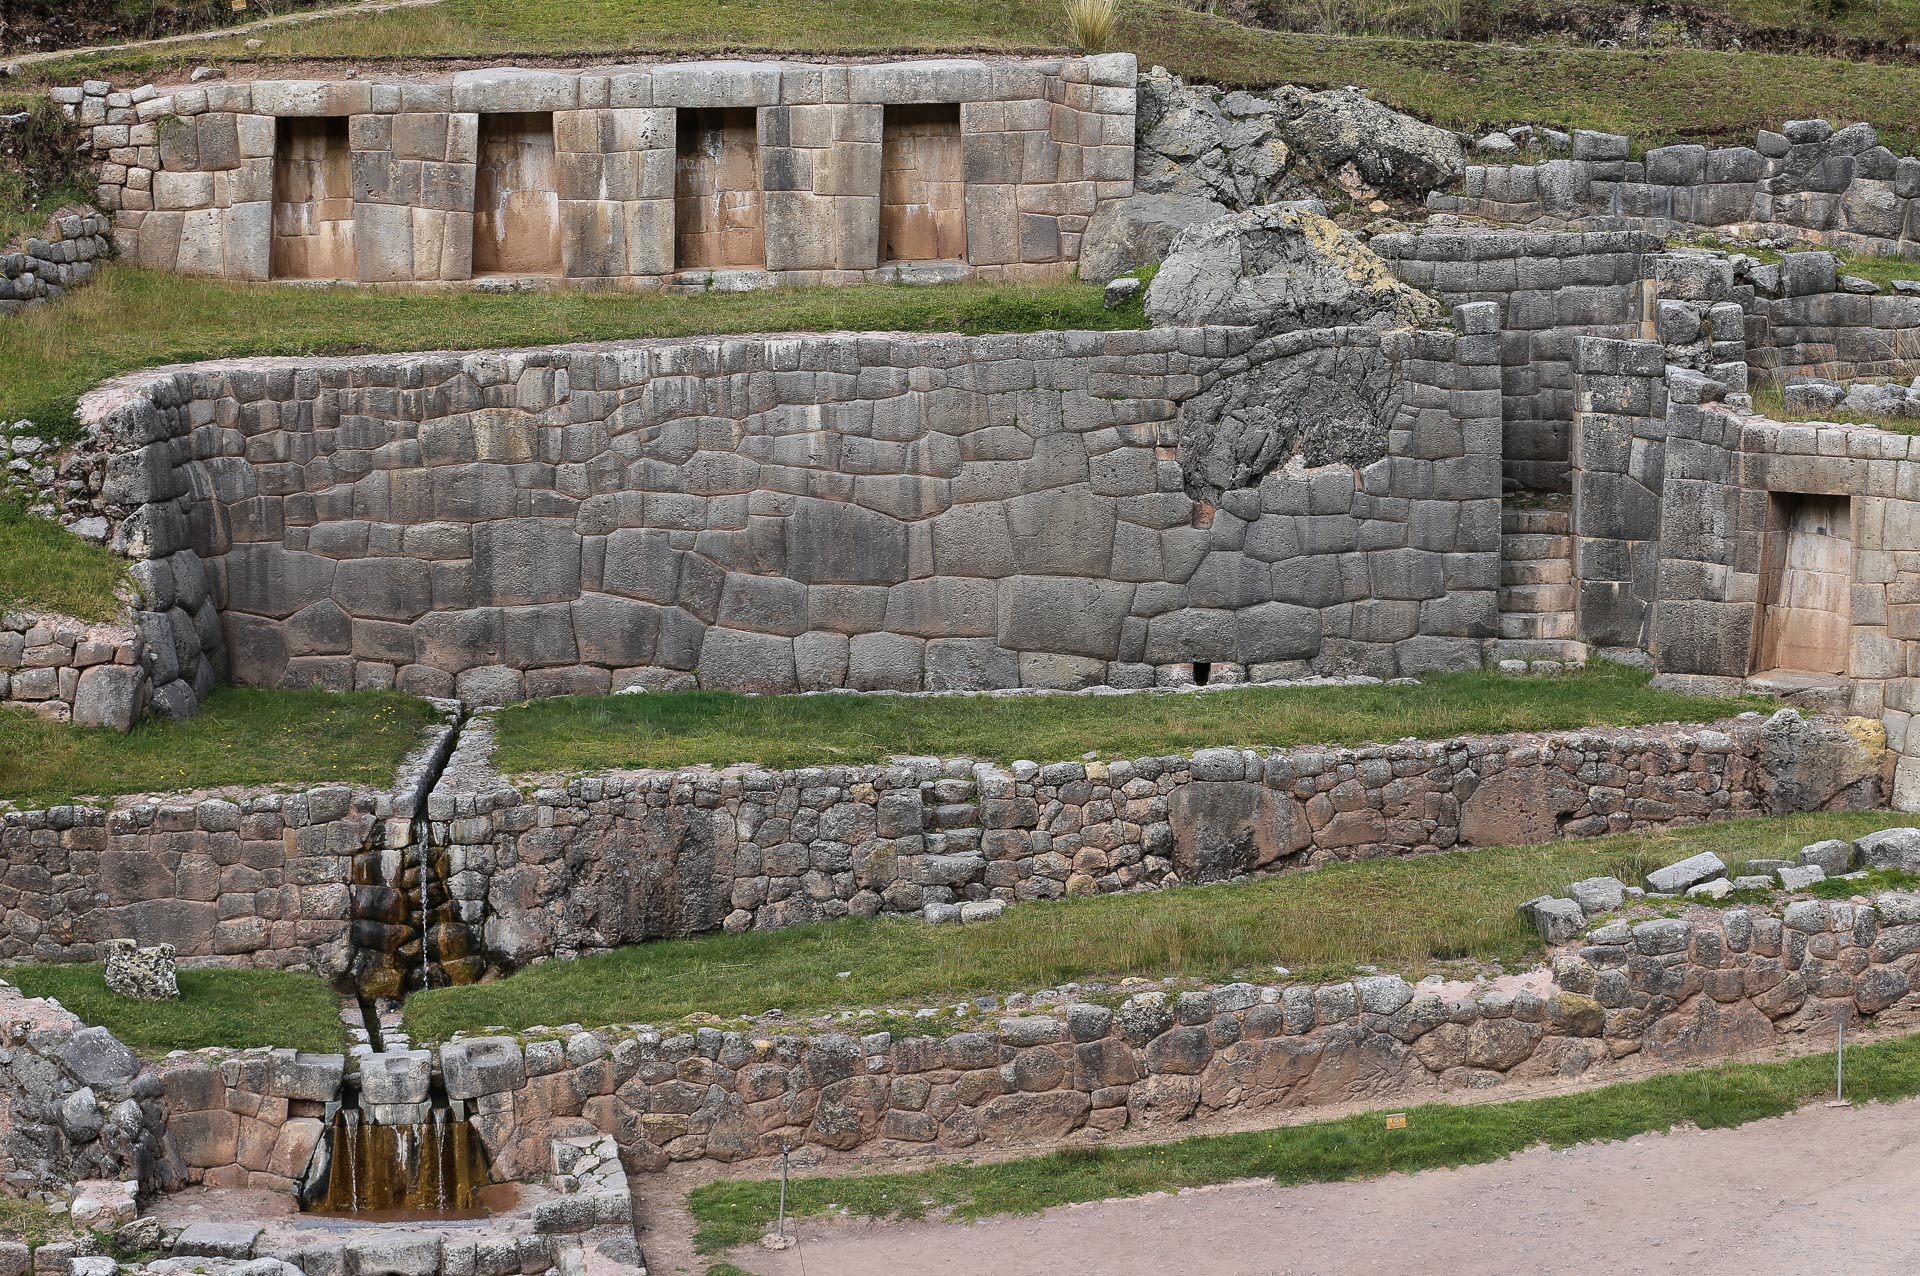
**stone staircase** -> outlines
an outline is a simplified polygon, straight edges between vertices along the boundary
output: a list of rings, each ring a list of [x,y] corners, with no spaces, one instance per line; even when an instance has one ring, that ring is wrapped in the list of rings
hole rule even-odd
[[[1502,512],[1502,557],[1499,596],[1499,637],[1488,645],[1487,660],[1584,662],[1587,648],[1577,638],[1572,560],[1571,511],[1564,499],[1552,504],[1507,505]]]

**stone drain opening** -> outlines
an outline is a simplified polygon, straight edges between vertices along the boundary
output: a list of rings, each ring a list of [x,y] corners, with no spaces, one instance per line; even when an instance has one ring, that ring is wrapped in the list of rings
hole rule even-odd
[[[422,1050],[362,1056],[360,1074],[350,1076],[301,1190],[304,1212],[348,1216],[369,1222],[486,1217],[512,1204],[504,1185],[491,1186],[486,1154],[464,1111],[446,1097],[444,1084],[431,1073],[431,1054]]]

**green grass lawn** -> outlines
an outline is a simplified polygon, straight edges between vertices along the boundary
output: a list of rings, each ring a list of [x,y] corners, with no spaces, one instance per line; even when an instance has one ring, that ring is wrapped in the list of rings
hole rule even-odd
[[[1357,863],[1203,889],[1127,894],[1018,906],[993,922],[934,928],[915,918],[842,921],[776,931],[659,942],[574,960],[543,963],[496,982],[415,993],[406,1004],[406,1027],[415,1040],[444,1040],[461,1030],[666,1021],[696,1011],[743,1018],[777,1007],[790,1014],[841,1008],[947,1004],[970,995],[1032,990],[1084,979],[1181,975],[1221,981],[1240,973],[1271,983],[1274,963],[1287,965],[1294,979],[1338,977],[1365,963],[1418,976],[1433,962],[1466,958],[1525,964],[1545,951],[1537,934],[1515,911],[1519,903],[1589,876],[1612,874],[1635,884],[1647,870],[1711,849],[1736,869],[1749,857],[1787,856],[1812,841],[1919,822],[1920,817],[1874,811],[1723,822],[1669,831]]]
[[[419,746],[436,714],[426,702],[395,693],[363,692],[280,691],[223,687],[216,690],[197,717],[182,721],[148,720],[125,734],[45,722],[25,710],[0,709],[0,799],[24,808],[66,804],[79,798],[178,791],[230,785],[293,785],[330,782],[390,785],[404,756]]]
[[[182,996],[177,1002],[138,1002],[107,991],[99,964],[0,966],[0,977],[33,997],[52,997],[87,1023],[105,1027],[130,1048],[150,1056],[211,1046],[238,1048],[266,1045],[332,1054],[345,1050],[347,1041],[336,995],[318,975],[283,971],[238,969],[180,970],[177,976]]]
[[[773,768],[877,762],[899,754],[1055,761],[1093,751],[1108,757],[1152,756],[1196,748],[1338,744],[1680,720],[1707,721],[1776,704],[1755,697],[1701,698],[1651,690],[1646,673],[1598,661],[1582,672],[1545,679],[1514,678],[1490,672],[1434,675],[1418,685],[1302,688],[1247,687],[1224,691],[1117,696],[939,697],[794,696],[750,697],[710,691],[540,700],[500,713],[496,765],[507,774],[522,774],[750,762]]]
[[[20,504],[0,494],[0,610],[15,608],[49,611],[93,621],[109,620],[121,611],[120,592],[130,585],[126,563],[102,547],[88,544],[56,523],[29,515]]]
[[[876,285],[836,289],[782,289],[748,294],[685,296],[567,291],[503,294],[434,290],[317,289],[226,283],[116,265],[103,270],[95,283],[61,302],[0,324],[0,418],[33,421],[44,431],[72,433],[74,405],[81,394],[108,377],[147,366],[229,357],[328,355],[546,345],[572,342],[727,334],[867,330],[974,333],[1146,327],[1141,306],[1106,311],[1097,286],[1070,282],[1036,285],[967,284],[936,287]]]
[[[1292,34],[1245,27],[1166,0],[1129,0],[1122,19],[1118,46],[1185,75],[1238,84],[1369,85],[1385,101],[1463,132],[1528,121],[1629,132],[1649,146],[1679,139],[1751,143],[1756,128],[1810,115],[1869,120],[1887,131],[1890,145],[1912,145],[1920,136],[1911,105],[1920,95],[1920,68],[1840,59],[1678,49],[1631,51]],[[1068,38],[1060,4],[1051,0],[729,0],[448,0],[435,6],[284,28],[264,35],[266,58],[352,57],[365,65],[377,59],[464,54],[504,60],[515,54],[587,54],[634,50],[676,56],[749,52],[840,54],[1059,49]],[[138,78],[247,53],[236,38],[31,69],[36,78],[70,84],[86,73]],[[1891,18],[1874,29],[1899,29]]]
[[[1028,1215],[1055,1206],[1248,1179],[1267,1179],[1282,1185],[1366,1179],[1390,1173],[1493,1162],[1539,1145],[1562,1148],[1585,1142],[1616,1141],[1687,1125],[1716,1130],[1784,1114],[1833,1092],[1835,1065],[1832,1053],[1773,1062],[1725,1064],[1563,1096],[1468,1106],[1429,1104],[1406,1109],[1406,1128],[1388,1131],[1379,1111],[1265,1131],[1196,1137],[1170,1143],[1067,1151],[1007,1162],[951,1165],[905,1173],[792,1179],[787,1189],[787,1210],[796,1217],[847,1215],[880,1219],[912,1219],[935,1213],[957,1223],[998,1215]],[[756,1241],[772,1227],[781,1186],[777,1178],[712,1182],[689,1193],[698,1249],[709,1254]],[[1847,1050],[1847,1096],[1856,1103],[1893,1101],[1920,1095],[1920,1035]]]

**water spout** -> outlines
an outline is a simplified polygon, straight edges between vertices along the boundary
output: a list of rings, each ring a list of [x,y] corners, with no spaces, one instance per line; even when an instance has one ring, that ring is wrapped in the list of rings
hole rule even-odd
[[[465,1122],[436,1107],[425,1119],[405,1126],[385,1126],[364,1119],[361,1112],[345,1109],[336,1114],[330,1133],[332,1151],[326,1195],[316,1212],[353,1215],[388,1214],[460,1216],[483,1213],[476,1193],[489,1182],[484,1155]]]

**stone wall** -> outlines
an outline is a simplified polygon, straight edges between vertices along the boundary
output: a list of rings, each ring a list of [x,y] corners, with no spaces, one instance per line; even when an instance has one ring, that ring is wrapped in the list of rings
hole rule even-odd
[[[1763,1050],[1799,1033],[1828,1037],[1836,1023],[1905,1022],[1919,1006],[1914,953],[1920,941],[1920,899],[1882,894],[1875,905],[1798,900],[1779,911],[1691,909],[1681,918],[1596,923],[1581,941],[1553,950],[1551,968],[1481,986],[1375,975],[1327,985],[1184,987],[1138,992],[1113,1007],[1055,992],[978,1026],[938,1015],[928,1036],[879,1031],[857,1036],[820,1022],[800,1031],[768,1018],[742,1029],[678,1026],[475,1039],[440,1049],[450,1077],[469,1054],[477,1058],[474,1124],[497,1164],[512,1167],[541,1157],[549,1132],[585,1120],[618,1139],[630,1166],[651,1170],[698,1158],[726,1162],[778,1155],[783,1144],[881,1155],[1055,1142],[1080,1129],[1173,1131],[1192,1118],[1319,1106],[1415,1101],[1447,1090],[1488,1089],[1512,1080],[1609,1079]]]
[[[1580,336],[1637,337],[1647,335],[1655,292],[1649,258],[1662,248],[1656,236],[1634,232],[1534,233],[1481,230],[1384,234],[1368,244],[1405,281],[1453,305],[1491,301],[1500,311],[1504,475],[1512,483],[1534,490],[1565,491],[1570,483],[1570,432],[1575,410],[1573,345]]]
[[[57,299],[70,289],[89,283],[98,262],[113,255],[110,218],[89,208],[71,208],[54,215],[40,234],[27,237],[0,254],[0,314],[11,314],[44,301]]]
[[[120,253],[146,266],[243,279],[275,278],[275,237],[304,231],[303,200],[328,199],[327,220],[351,219],[351,254],[322,254],[322,274],[350,267],[361,283],[473,279],[479,125],[482,117],[509,114],[541,122],[551,165],[552,219],[561,250],[557,273],[572,283],[622,287],[715,284],[705,262],[682,275],[675,244],[675,174],[682,112],[731,109],[756,115],[759,207],[764,216],[764,261],[727,274],[729,288],[761,283],[843,283],[895,276],[911,267],[881,261],[882,126],[888,106],[957,104],[964,157],[966,273],[997,280],[1067,275],[1095,203],[1132,193],[1135,63],[1131,53],[1025,62],[952,60],[842,65],[733,61],[610,67],[573,72],[503,68],[460,72],[447,79],[225,82],[119,91],[97,80],[53,94],[90,132],[102,206],[112,212]],[[275,160],[284,121],[345,118],[337,170],[347,188],[317,194],[305,180],[276,191]],[[281,272],[309,257],[285,253]],[[327,141],[303,142],[302,161]]]
[[[1898,156],[1879,143],[1875,129],[1862,122],[1837,131],[1823,120],[1789,121],[1780,133],[1762,131],[1755,147],[1668,146],[1647,151],[1643,160],[1630,161],[1627,137],[1584,131],[1574,132],[1572,158],[1533,165],[1468,167],[1460,193],[1428,195],[1428,208],[1520,225],[1541,224],[1673,231],[1700,228],[1747,227],[1850,250],[1897,256],[1920,256],[1920,158]]]
[[[1777,266],[1741,265],[1736,271],[1734,295],[1748,311],[1748,355],[1757,383],[1785,384],[1807,376],[1848,381],[1869,378],[1911,378],[1920,368],[1920,285],[1884,292],[1869,281],[1841,275],[1838,261],[1830,252],[1789,253]]]
[[[64,616],[23,612],[0,612],[0,706],[26,708],[47,719],[125,731],[146,712],[151,684],[145,637],[140,629],[122,624],[92,624]]]
[[[451,741],[451,724],[436,728],[421,749],[407,759],[392,790],[329,784],[295,792],[235,793],[19,810],[0,804],[0,909],[9,921],[0,939],[0,961],[101,961],[109,939],[132,938],[142,945],[173,944],[180,958],[193,964],[312,969],[330,977],[346,974],[354,960],[355,895],[382,887],[378,860],[402,858],[411,837],[411,820]]]
[[[476,720],[428,802],[434,843],[447,845],[453,907],[500,967],[709,930],[767,929],[845,916],[941,911],[963,901],[1019,902],[1198,883],[1333,861],[1611,833],[1788,810],[1872,806],[1878,793],[1881,758],[1828,719],[1809,724],[1787,710],[1770,721],[1754,715],[1709,727],[1663,727],[1275,751],[1212,749],[1185,756],[1001,766],[929,759],[870,767],[611,773],[525,791],[491,769],[491,724]]]
[[[1479,641],[1493,632],[1498,566],[1497,340],[1490,334],[1325,329],[1264,338],[1247,328],[973,337],[836,336],[684,340],[460,355],[249,361],[138,375],[95,391],[83,404],[101,495],[70,502],[63,517],[107,517],[111,546],[137,561],[205,560],[234,681],[250,685],[379,687],[488,703],[544,695],[692,684],[743,691],[1134,686],[1211,671],[1268,678],[1312,670],[1392,675],[1479,665]],[[1363,376],[1375,410],[1342,454],[1377,460],[1305,467],[1298,456],[1262,453],[1217,509],[1189,496],[1188,434],[1227,451],[1269,394]]]

